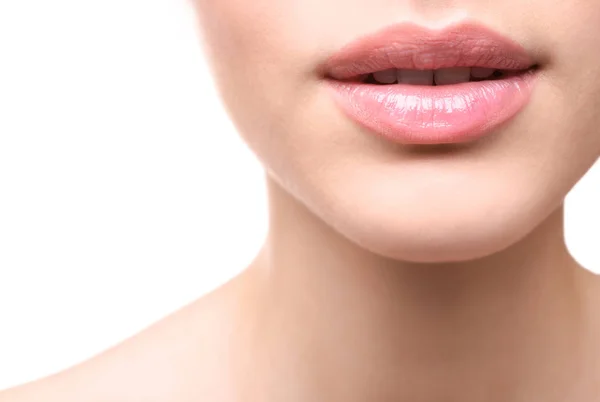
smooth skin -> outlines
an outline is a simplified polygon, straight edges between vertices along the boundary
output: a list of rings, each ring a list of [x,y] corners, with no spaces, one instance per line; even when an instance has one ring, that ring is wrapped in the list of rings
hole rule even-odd
[[[269,197],[269,236],[254,260],[242,273],[214,291],[104,353],[59,374],[0,393],[0,402],[58,401],[289,402],[600,402],[600,278],[577,263],[567,250],[564,239],[564,198],[600,157],[600,3],[596,0],[295,0],[190,0],[198,17],[200,36],[225,106],[238,131],[264,165]],[[335,51],[358,36],[404,20],[434,28],[467,19],[479,21],[521,43],[540,63],[540,75],[530,103],[517,117],[485,139],[467,145],[404,146],[380,140],[346,118],[329,97],[316,67]]]

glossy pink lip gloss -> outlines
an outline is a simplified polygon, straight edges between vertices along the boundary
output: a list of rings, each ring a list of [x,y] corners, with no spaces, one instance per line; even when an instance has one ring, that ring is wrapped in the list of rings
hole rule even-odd
[[[373,133],[399,143],[428,144],[467,142],[483,137],[495,128],[515,116],[529,101],[537,75],[531,68],[535,63],[522,46],[481,25],[474,23],[456,24],[441,30],[431,30],[409,23],[393,26],[349,44],[331,57],[322,66],[328,88],[332,90],[335,101],[347,116]],[[431,86],[403,84],[380,85],[364,83],[354,79],[363,75],[389,69],[434,70],[451,67],[482,67],[516,72],[500,79],[466,82],[450,85]]]

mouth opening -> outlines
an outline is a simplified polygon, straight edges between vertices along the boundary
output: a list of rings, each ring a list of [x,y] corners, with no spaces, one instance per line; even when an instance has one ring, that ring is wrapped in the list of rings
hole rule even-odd
[[[537,64],[526,69],[518,70],[508,70],[478,67],[460,67],[444,68],[433,70],[389,69],[356,76],[345,79],[342,81],[379,85],[391,85],[400,84],[434,86],[453,85],[468,82],[475,82],[506,79],[507,78],[522,75],[539,69]]]

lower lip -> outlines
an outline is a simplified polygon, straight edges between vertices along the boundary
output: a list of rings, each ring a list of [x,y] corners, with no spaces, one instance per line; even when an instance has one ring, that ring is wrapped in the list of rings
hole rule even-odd
[[[379,135],[391,141],[406,144],[434,144],[467,142],[476,140],[492,132],[495,128],[516,116],[529,102],[537,74],[532,70],[519,75],[499,79],[440,86],[426,86],[402,84],[388,85],[379,85],[331,80],[327,80],[328,87],[332,90],[336,102],[350,118],[373,134]]]

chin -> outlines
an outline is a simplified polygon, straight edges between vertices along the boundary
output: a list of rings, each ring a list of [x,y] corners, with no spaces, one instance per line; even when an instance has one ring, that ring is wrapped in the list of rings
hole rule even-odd
[[[342,235],[358,246],[380,256],[400,261],[424,263],[460,262],[478,259],[500,252],[523,238],[535,225],[536,223],[520,221],[518,215],[503,222],[492,222],[484,216],[476,213],[441,216],[434,214],[424,216],[422,211],[415,211],[415,215],[409,216],[405,213],[387,214],[383,210],[370,214],[365,212],[355,213],[350,212],[347,216],[330,217],[336,230]],[[478,223],[475,218],[481,219]]]
[[[515,191],[508,193],[499,178],[494,181],[479,181],[463,183],[462,188],[440,172],[441,179],[433,186],[419,185],[406,176],[398,179],[372,180],[368,183],[354,180],[338,187],[332,185],[319,187],[327,190],[318,195],[311,207],[323,221],[357,246],[383,257],[401,261],[420,263],[460,262],[478,259],[500,252],[524,238],[546,219],[561,204],[559,197],[536,197],[541,193],[533,191]],[[525,182],[514,184],[513,190],[527,187]]]

